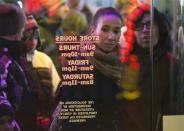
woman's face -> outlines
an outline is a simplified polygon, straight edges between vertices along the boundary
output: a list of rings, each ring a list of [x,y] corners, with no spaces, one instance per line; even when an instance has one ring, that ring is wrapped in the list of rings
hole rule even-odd
[[[143,48],[148,48],[150,47],[151,33],[151,19],[150,14],[145,14],[140,22],[136,25],[135,30],[135,32],[136,40],[139,46]],[[154,23],[153,22],[152,35],[152,40],[153,40],[151,44],[152,44],[153,48],[158,42],[159,38],[159,33],[158,26]]]
[[[105,16],[100,16],[97,22],[97,26],[92,30],[92,35],[97,35],[101,38],[100,39],[96,44],[101,50],[107,53],[112,51],[117,45],[119,41],[121,33],[121,29],[122,23],[121,19],[114,15],[103,15]]]

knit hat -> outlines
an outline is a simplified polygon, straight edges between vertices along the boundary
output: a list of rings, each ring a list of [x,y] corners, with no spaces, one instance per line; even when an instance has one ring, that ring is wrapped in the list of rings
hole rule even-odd
[[[0,97],[0,117],[7,116],[9,116],[13,118],[15,117],[15,114],[13,108],[7,99],[1,96]]]
[[[33,16],[33,15],[30,14],[26,14],[26,20],[25,29],[23,35],[23,40],[25,41],[26,40],[35,37],[33,38],[38,38],[37,48],[41,46],[40,33],[38,27],[38,25],[36,21]]]
[[[6,3],[7,4],[0,4],[0,36],[5,36],[14,35],[18,33],[21,33],[19,32],[23,29],[25,22],[25,17],[24,13],[20,7],[14,4],[10,4]]]

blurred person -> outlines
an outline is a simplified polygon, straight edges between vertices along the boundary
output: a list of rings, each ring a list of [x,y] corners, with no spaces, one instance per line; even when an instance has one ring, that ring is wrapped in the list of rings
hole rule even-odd
[[[121,67],[119,47],[119,40],[121,32],[122,20],[120,15],[114,8],[110,7],[100,8],[94,16],[90,29],[89,34],[92,35],[99,36],[100,40],[94,43],[93,43],[96,47],[94,51],[94,55],[86,58],[81,58],[89,60],[90,65],[94,66],[94,71],[83,71],[86,73],[92,73],[94,76],[94,83],[90,85],[72,85],[74,86],[61,85],[60,90],[58,94],[59,100],[62,102],[75,101],[94,101],[94,105],[90,106],[98,113],[94,118],[90,119],[86,119],[86,122],[72,123],[68,119],[64,120],[60,119],[58,115],[62,113],[62,104],[58,104],[58,105],[53,115],[54,118],[51,124],[49,131],[74,131],[72,130],[79,131],[112,131],[121,130],[123,125],[119,116],[120,113],[122,113],[119,108],[121,102],[116,99],[116,95],[119,91],[118,83],[121,78]],[[83,72],[78,73],[84,73]]]
[[[62,27],[61,27],[63,30],[63,35],[68,36],[72,35],[73,36],[79,36],[84,34],[87,29],[87,20],[85,16],[81,13],[77,11],[71,10],[67,15],[65,19],[63,20]],[[61,54],[59,57],[60,62],[61,66],[61,67],[66,66],[67,60],[69,59],[73,59],[71,58],[63,57]],[[62,51],[63,54],[65,52],[65,53],[70,52],[69,49],[68,51]],[[70,44],[68,43],[63,43],[62,45],[66,44]]]
[[[81,13],[77,11],[71,10],[67,15],[63,21],[62,27],[64,32],[64,35],[70,34],[70,33],[74,35],[77,35],[84,34],[84,33],[87,29],[87,25],[88,25],[86,17]]]
[[[115,6],[118,11],[122,16],[122,18],[123,16],[125,21],[127,16],[127,15],[133,11],[133,9],[135,9],[137,5],[137,3],[133,3],[129,0],[116,0],[115,2]]]
[[[33,106],[31,101],[33,100],[32,97],[29,87],[27,83],[27,79],[24,72],[23,71],[21,63],[21,56],[26,52],[25,47],[21,40],[25,22],[25,17],[24,13],[21,8],[16,5],[12,4],[8,4],[4,3],[6,4],[0,4],[0,52],[1,74],[0,74],[2,79],[0,81],[1,82],[0,89],[1,94],[6,94],[8,100],[11,104],[15,112],[15,116],[20,126],[21,130],[25,130],[23,128],[22,121],[24,121],[21,116],[27,117],[29,113],[31,116],[32,112],[33,111],[29,112],[27,110],[28,108]],[[28,126],[26,131],[33,130],[34,130],[32,126],[34,122],[35,121],[31,121]]]
[[[27,15],[27,21],[25,27],[24,33],[22,34],[24,35],[23,38],[25,42],[26,46],[27,56],[27,60],[31,62],[34,68],[42,68],[42,67],[47,69],[47,71],[51,76],[51,81],[50,79],[52,86],[52,93],[54,97],[55,92],[60,81],[60,78],[58,74],[52,61],[49,56],[42,52],[37,50],[41,45],[40,34],[38,25],[36,21],[32,15]]]
[[[90,24],[93,16],[93,14],[90,9],[86,3],[86,1],[84,0],[66,0],[66,2],[68,6],[70,9],[71,10],[78,11],[85,15],[85,17],[87,18],[88,26]]]
[[[30,14],[40,15],[44,15],[41,13],[46,13],[48,17],[49,16],[51,17],[57,15],[62,16],[66,14],[64,13],[67,13],[68,8],[69,7],[65,6],[65,0],[27,0],[23,2],[24,6],[24,11],[27,12],[32,13]],[[63,13],[58,13],[61,11]]]
[[[135,81],[137,81],[137,88],[141,93],[132,99],[130,99],[131,94],[135,91],[135,87],[129,87],[129,89],[124,87],[124,91],[129,90],[130,94],[125,96],[124,97],[122,109],[123,114],[122,114],[124,126],[124,130],[133,131],[146,131],[153,130],[162,131],[162,116],[170,114],[174,110],[171,104],[173,98],[170,97],[172,93],[170,92],[173,87],[172,86],[176,87],[176,83],[177,79],[176,74],[177,67],[176,65],[177,61],[170,52],[171,42],[170,31],[170,27],[168,22],[164,15],[154,8],[153,11],[153,18],[151,20],[150,10],[143,10],[139,7],[137,7],[136,10],[139,10],[141,15],[137,15],[137,17],[133,21],[135,25],[133,28],[135,36],[133,34],[132,37],[135,41],[133,44],[133,50],[129,50],[128,54],[137,56],[137,60],[140,65],[140,71],[138,76]],[[126,74],[127,81],[121,81],[124,82],[128,82],[128,80],[133,80],[132,76],[127,76]],[[128,43],[125,47],[123,51],[125,52],[127,47],[132,43]],[[172,78],[170,73],[171,69],[174,69]],[[153,19],[153,27],[150,25]],[[125,68],[123,72],[128,72]],[[152,52],[149,51],[153,48]],[[125,76],[125,73],[121,74]],[[123,82],[122,85],[126,85]]]
[[[28,79],[28,84],[30,85],[30,89],[35,97],[36,111],[35,118],[42,117],[42,121],[45,119],[49,120],[52,111],[54,107],[54,98],[56,90],[60,82],[60,78],[52,61],[50,57],[44,53],[37,50],[37,49],[41,44],[39,31],[37,22],[36,21],[32,15],[28,14],[26,15],[27,19],[24,32],[23,33],[23,40],[26,47],[26,54],[25,59],[23,62],[24,70],[26,75]],[[43,129],[36,129],[40,131]]]
[[[11,103],[14,108],[15,111],[17,111],[21,103],[22,97],[22,91],[27,89],[26,81],[26,78],[24,78],[24,72],[22,72],[21,68],[19,63],[20,57],[24,52],[24,47],[22,43],[21,44],[21,40],[23,29],[25,22],[25,17],[23,11],[16,5],[12,4],[8,4],[2,3],[4,4],[0,4],[0,58],[1,74],[0,72],[1,77],[0,84],[1,82],[0,89],[1,94],[7,94],[8,99]],[[17,76],[21,76],[19,77],[17,79]]]
[[[35,19],[37,20],[39,27],[40,31],[40,35],[42,43],[42,47],[41,45],[40,49],[41,50],[51,57],[52,60],[58,72],[60,72],[60,65],[58,61],[58,58],[59,54],[57,45],[55,43],[55,36],[58,35],[63,35],[64,32],[62,26],[63,21],[68,13],[70,9],[69,8],[65,1],[66,0],[54,0],[56,1],[48,0],[50,1],[46,1],[45,6],[46,9],[42,12],[44,12],[42,16],[35,15]],[[55,6],[54,2],[58,2]]]

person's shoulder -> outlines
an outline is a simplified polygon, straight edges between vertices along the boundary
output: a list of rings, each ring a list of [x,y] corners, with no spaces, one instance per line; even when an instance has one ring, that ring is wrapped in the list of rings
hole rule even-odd
[[[43,60],[47,61],[51,61],[53,60],[49,57],[51,56],[49,56],[45,53],[41,51],[35,50],[34,54],[35,52],[35,57],[40,58]]]
[[[37,55],[45,57],[49,57],[50,58],[47,54],[41,51],[37,50],[36,49],[34,53],[36,54],[34,55]]]

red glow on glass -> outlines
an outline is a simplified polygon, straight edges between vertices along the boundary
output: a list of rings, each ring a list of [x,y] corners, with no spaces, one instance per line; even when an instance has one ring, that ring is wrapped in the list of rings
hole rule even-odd
[[[128,19],[134,21],[138,20],[137,19],[137,16],[133,13],[132,13],[128,15]]]
[[[137,62],[138,61],[138,57],[135,55],[131,55],[130,57],[130,61],[133,62]]]
[[[134,15],[138,17],[142,16],[143,12],[143,11],[137,8],[138,9],[136,9],[131,13],[136,14]]]
[[[49,126],[50,122],[50,119],[48,118],[44,118],[46,119],[41,120],[41,125],[45,126]]]
[[[130,43],[130,44],[135,42],[135,38],[131,36],[127,35],[125,37],[126,42]]]
[[[134,30],[133,30],[129,28],[128,28],[125,34],[129,36],[130,36],[134,37],[135,33],[134,35]]]
[[[138,71],[139,69],[140,71],[140,64],[136,62],[132,62],[131,64],[130,62],[130,67],[133,69]]]
[[[125,56],[128,56],[130,52],[129,51],[127,48],[125,48],[122,53],[124,57]]]
[[[122,58],[121,56],[121,62],[124,63],[128,62],[128,57],[123,56]]]
[[[128,44],[126,48],[130,53],[133,49],[133,44]],[[128,54],[129,54],[129,53],[128,52]]]
[[[24,3],[24,8],[26,12],[31,12],[31,13],[35,12],[36,13],[40,11],[43,7],[43,3],[42,0],[25,0]]]
[[[139,5],[139,8],[145,11],[149,11],[150,10],[150,6],[146,4],[142,3]]]
[[[126,24],[127,27],[131,29],[134,29],[135,25],[136,24],[132,21],[127,21]]]

